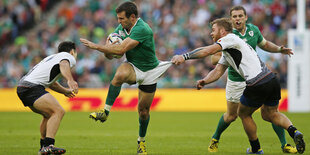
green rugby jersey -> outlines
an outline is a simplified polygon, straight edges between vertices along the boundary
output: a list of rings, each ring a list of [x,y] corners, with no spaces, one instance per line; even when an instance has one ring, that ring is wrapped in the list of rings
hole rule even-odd
[[[159,60],[157,58],[155,54],[155,44],[152,30],[147,23],[145,23],[142,19],[138,18],[136,23],[135,24],[131,29],[129,33],[123,28],[121,24],[115,29],[114,33],[119,33],[122,37],[122,39],[126,39],[128,37],[139,42],[139,44],[134,48],[126,52],[126,55],[127,61],[131,63],[139,69],[144,72],[150,70],[154,68],[159,64]]]
[[[252,24],[246,24],[246,30],[244,35],[243,35],[238,31],[235,29],[234,28],[233,33],[240,37],[242,39],[246,42],[255,50],[256,50],[257,43],[258,45],[263,39],[263,37],[260,31],[257,26],[256,26]],[[238,81],[238,82],[242,81],[246,81],[231,67],[229,67],[228,70],[228,76],[229,80],[234,81]]]

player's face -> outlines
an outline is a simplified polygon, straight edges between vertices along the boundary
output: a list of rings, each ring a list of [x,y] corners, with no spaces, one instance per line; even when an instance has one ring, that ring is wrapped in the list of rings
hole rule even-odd
[[[245,30],[245,25],[247,20],[247,16],[245,14],[243,10],[233,10],[231,13],[231,18],[233,25],[233,27],[239,31],[239,32],[243,30],[244,28]]]
[[[219,39],[221,38],[220,29],[219,25],[218,27],[217,24],[213,24],[212,27],[212,29],[211,36],[214,42],[215,42]]]
[[[121,11],[123,12],[117,13],[118,23],[120,23],[124,29],[131,29],[132,25],[133,25],[131,20],[129,19],[132,17],[127,18],[126,15],[125,11]]]

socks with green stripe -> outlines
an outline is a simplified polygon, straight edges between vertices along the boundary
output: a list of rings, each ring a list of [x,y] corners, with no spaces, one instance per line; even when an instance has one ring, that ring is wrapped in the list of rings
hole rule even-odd
[[[230,123],[226,123],[224,120],[224,116],[223,114],[218,123],[218,124],[217,128],[213,136],[211,137],[217,140],[219,140],[222,133],[223,132],[224,132],[226,128],[230,125]]]
[[[273,129],[276,133],[281,143],[281,147],[283,148],[287,142],[285,136],[285,130],[281,127],[278,126],[274,124],[272,124]]]
[[[109,115],[109,113],[114,103],[120,92],[121,88],[121,86],[115,86],[111,84],[110,84],[109,88],[108,93],[105,104],[105,107],[104,107],[106,115]]]
[[[150,117],[146,120],[141,120],[139,117],[139,137],[145,137],[147,130],[148,125],[150,118]]]

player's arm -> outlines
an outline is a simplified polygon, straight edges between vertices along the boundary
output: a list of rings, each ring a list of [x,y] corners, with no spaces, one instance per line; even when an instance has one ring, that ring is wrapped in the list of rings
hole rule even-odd
[[[70,98],[75,96],[75,94],[69,89],[62,86],[61,86],[57,81],[53,83],[48,87],[51,89],[59,93],[63,94],[68,97],[70,97]]]
[[[123,55],[123,54],[137,46],[139,43],[138,41],[134,40],[129,37],[128,37],[120,44],[108,44],[104,45],[96,44],[92,42],[82,38],[80,40],[84,45],[92,49],[98,50],[99,51],[108,55],[110,54]]]
[[[227,68],[227,66],[222,64],[217,64],[215,68],[215,69],[212,70],[206,77],[202,79],[197,81],[197,85],[196,86],[199,91],[203,86],[211,83],[218,80],[225,72]]]
[[[72,92],[76,94],[78,93],[78,85],[76,81],[74,81],[73,77],[72,77],[70,65],[68,60],[66,59],[62,60],[61,61],[59,64],[60,66],[60,71],[62,75],[67,81],[68,87],[69,85],[70,92]]]
[[[258,45],[260,48],[271,53],[280,53],[285,54],[290,56],[294,54],[293,53],[292,49],[284,47],[285,46],[279,46],[275,44],[270,41],[267,40],[263,38],[263,39]]]
[[[178,65],[182,63],[186,60],[191,59],[197,59],[206,57],[214,54],[221,51],[222,49],[222,47],[218,44],[213,44],[205,47],[201,47],[194,50],[190,52],[186,53],[182,55],[176,55],[172,58],[171,62],[177,65]]]
[[[213,54],[211,57],[211,63],[214,65],[216,65],[220,59],[222,54],[222,52],[220,52]]]

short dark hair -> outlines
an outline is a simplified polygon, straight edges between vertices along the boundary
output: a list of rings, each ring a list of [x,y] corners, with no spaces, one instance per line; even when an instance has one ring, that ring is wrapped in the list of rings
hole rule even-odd
[[[230,17],[232,15],[232,11],[237,10],[243,10],[244,14],[247,15],[245,8],[242,6],[235,6],[231,8],[230,11]]]
[[[75,44],[74,42],[68,41],[63,41],[65,42],[61,42],[58,47],[58,52],[68,52],[69,53],[73,48],[75,50],[76,49]]]
[[[125,2],[119,5],[116,9],[116,13],[120,13],[124,11],[125,11],[125,14],[128,19],[132,14],[134,14],[136,18],[138,16],[138,12],[136,4],[133,2],[128,1],[126,2]]]
[[[218,18],[220,19],[216,19],[213,21],[211,23],[212,27],[214,24],[218,24],[217,25],[222,27],[228,32],[232,32],[232,23],[230,19],[228,18]]]

